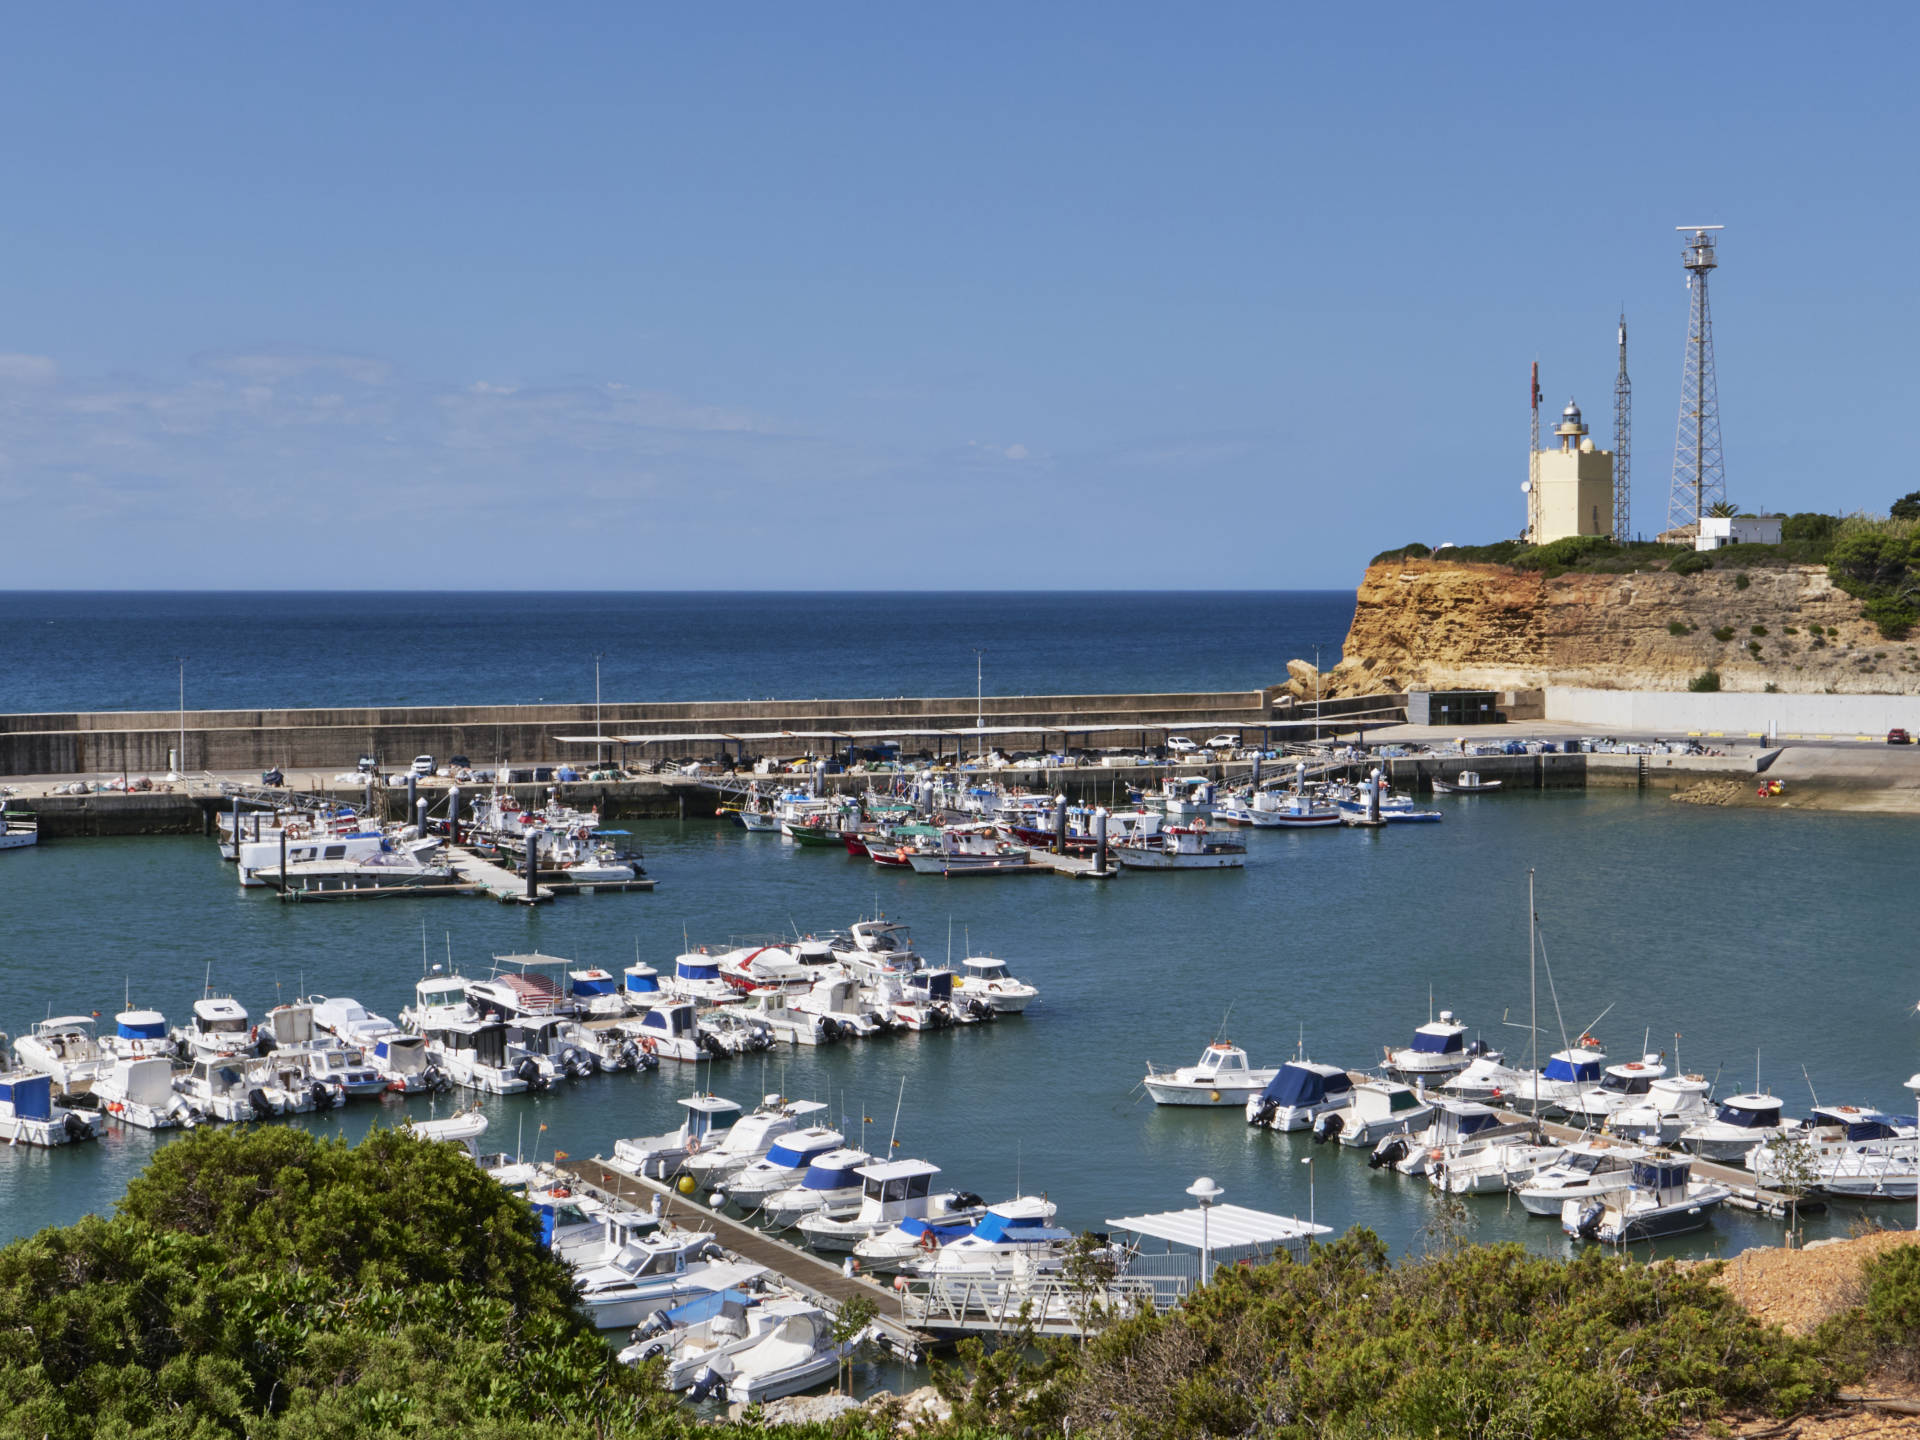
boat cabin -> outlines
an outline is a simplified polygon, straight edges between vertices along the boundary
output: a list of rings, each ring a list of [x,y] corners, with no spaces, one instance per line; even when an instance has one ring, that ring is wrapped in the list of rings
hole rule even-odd
[[[1009,980],[1013,978],[1004,960],[993,957],[968,957],[963,962],[964,978],[968,980],[978,980],[987,982]]]
[[[950,970],[942,968],[917,971],[902,978],[903,999],[930,1004],[951,1001],[953,991],[954,973]]]
[[[571,1012],[574,1008],[567,997],[563,984],[567,960],[535,953],[524,955],[495,955],[495,972],[490,978],[470,984],[467,988],[469,1000],[483,1014],[491,1012],[503,1020],[525,1015],[545,1015]]]
[[[1590,1050],[1577,1048],[1553,1053],[1549,1058],[1542,1077],[1547,1081],[1586,1085],[1598,1085],[1603,1079],[1602,1066],[1605,1058],[1603,1054]]]
[[[841,1148],[821,1153],[811,1161],[801,1181],[801,1188],[810,1190],[837,1191],[861,1185],[860,1167],[871,1162],[871,1157],[860,1151]]]
[[[148,1046],[164,1046],[167,1040],[167,1027],[164,1017],[160,1012],[149,1010],[128,1010],[115,1017],[115,1039],[126,1043],[123,1048],[140,1048]]]
[[[207,997],[194,1002],[192,1007],[193,1023],[201,1038],[207,1040],[227,1040],[237,1045],[243,1045],[248,1041],[249,1015],[245,1008],[233,999],[225,997]]]
[[[46,1073],[21,1070],[0,1073],[0,1117],[51,1122],[53,1113],[52,1077]]]
[[[468,982],[458,974],[426,977],[416,984],[415,996],[418,1015],[423,1023],[434,1017],[445,1023],[447,1016],[432,1017],[432,1012],[441,1011],[468,1012],[467,995]]]
[[[299,1003],[274,1007],[267,1016],[275,1048],[305,1048],[311,1045],[315,1037],[313,1006]]]
[[[1246,1052],[1240,1048],[1225,1042],[1216,1042],[1207,1046],[1194,1068],[1194,1079],[1221,1078],[1237,1078],[1249,1069]]]
[[[690,1037],[697,1034],[698,1028],[695,1006],[689,1001],[653,1007],[638,1018],[635,1027],[642,1037],[667,1038]]]
[[[711,1094],[696,1094],[676,1102],[687,1110],[687,1116],[681,1128],[682,1135],[687,1139],[704,1143],[709,1137],[717,1135],[729,1129],[742,1113],[741,1106],[736,1102]]]
[[[618,995],[618,987],[612,973],[596,968],[571,970],[567,972],[569,995],[583,1004]]]
[[[774,1143],[764,1158],[767,1163],[799,1172],[808,1171],[816,1158],[832,1153],[839,1148],[844,1137],[833,1131],[811,1128],[805,1130],[792,1132]]]
[[[1631,1189],[1654,1197],[1657,1204],[1663,1206],[1678,1204],[1686,1200],[1691,1171],[1691,1160],[1663,1156],[1632,1161]]]
[[[426,1032],[426,1037],[451,1055],[470,1056],[475,1063],[489,1068],[502,1069],[507,1065],[507,1027],[498,1021],[478,1021],[461,1024],[447,1024],[430,1028]]]
[[[717,958],[701,951],[680,955],[675,961],[675,979],[682,981],[718,981],[722,978]]]
[[[372,1055],[376,1062],[396,1076],[409,1076],[426,1072],[430,1058],[422,1036],[393,1034],[382,1038],[372,1046]]]
[[[1715,1118],[1715,1123],[1754,1130],[1781,1126],[1781,1102],[1769,1096],[1745,1095],[1731,1097],[1721,1104]]]
[[[1442,1011],[1439,1020],[1429,1022],[1417,1028],[1410,1048],[1416,1055],[1464,1055],[1466,1028],[1454,1021],[1452,1011]]]
[[[1451,1144],[1467,1140],[1477,1135],[1499,1128],[1504,1123],[1498,1111],[1478,1102],[1441,1099],[1433,1101],[1435,1112],[1429,1127],[1422,1138],[1425,1144]]]
[[[924,1214],[934,1176],[940,1173],[939,1167],[922,1160],[886,1161],[860,1167],[858,1172],[864,1180],[862,1207],[858,1219],[863,1222],[900,1220],[912,1212]]]
[[[559,1056],[567,1046],[558,1028],[566,1022],[563,1017],[550,1015],[537,1017],[523,1017],[506,1024],[506,1043],[528,1053],[543,1056]]]
[[[649,1002],[661,992],[658,973],[652,966],[640,963],[625,967],[622,976],[624,993],[630,997],[642,997]]]
[[[1836,1127],[1844,1130],[1844,1139],[1850,1143],[1892,1139],[1912,1139],[1916,1122],[1912,1117],[1900,1117],[1851,1106],[1815,1106],[1812,1112],[1812,1124],[1818,1127]]]
[[[1607,1067],[1599,1088],[1604,1092],[1630,1096],[1647,1095],[1660,1072],[1658,1065],[1644,1062],[1628,1062],[1623,1064]]]

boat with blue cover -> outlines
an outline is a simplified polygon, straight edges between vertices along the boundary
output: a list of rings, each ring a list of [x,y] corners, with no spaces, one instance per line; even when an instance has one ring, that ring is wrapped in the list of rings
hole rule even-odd
[[[1353,1079],[1342,1067],[1303,1060],[1286,1061],[1265,1088],[1246,1102],[1248,1124],[1284,1131],[1307,1129],[1322,1115],[1342,1110],[1352,1103]]]
[[[733,1203],[746,1210],[756,1210],[766,1198],[801,1181],[816,1158],[842,1148],[845,1137],[838,1130],[816,1125],[794,1130],[784,1135],[769,1148],[765,1155],[745,1167],[726,1184],[725,1193]]]
[[[816,1156],[807,1168],[799,1183],[772,1194],[761,1205],[761,1215],[767,1223],[777,1228],[791,1227],[810,1214],[846,1217],[858,1209],[863,1195],[863,1180],[859,1167],[873,1163],[874,1157],[863,1149],[843,1147]]]
[[[52,1147],[98,1137],[100,1123],[98,1117],[77,1111],[55,1101],[51,1075],[18,1067],[0,1071],[0,1143]],[[0,1058],[6,1053],[5,1036],[0,1036]]]
[[[1497,1062],[1500,1058],[1481,1041],[1468,1041],[1468,1029],[1451,1010],[1440,1010],[1437,1016],[1416,1029],[1410,1046],[1400,1049],[1387,1048],[1384,1066],[1390,1076],[1408,1083],[1437,1083],[1463,1071],[1478,1058],[1488,1055]]]

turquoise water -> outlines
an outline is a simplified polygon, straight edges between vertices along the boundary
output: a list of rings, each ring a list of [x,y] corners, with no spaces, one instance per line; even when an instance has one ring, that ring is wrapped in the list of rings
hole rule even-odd
[[[1526,871],[1536,868],[1542,931],[1570,1035],[1593,1024],[1615,1058],[1636,1056],[1646,1035],[1729,1092],[1751,1087],[1757,1051],[1765,1080],[1797,1108],[1814,1086],[1823,1100],[1913,1108],[1900,1082],[1920,1066],[1920,1025],[1906,896],[1912,827],[1896,819],[1694,809],[1632,792],[1600,790],[1453,798],[1441,826],[1250,835],[1246,871],[1127,876],[1109,883],[920,878],[703,820],[634,825],[661,888],[649,895],[574,897],[534,911],[463,899],[295,907],[240,889],[208,840],[68,840],[1,857],[0,1026],[15,1033],[49,1012],[120,1009],[124,991],[180,1021],[207,974],[256,1013],[305,991],[351,995],[392,1016],[428,957],[484,975],[490,954],[537,949],[615,968],[639,955],[665,967],[683,942],[842,926],[875,908],[913,924],[921,949],[936,960],[972,947],[999,954],[1044,992],[1027,1016],[987,1026],[722,1063],[712,1087],[745,1103],[770,1090],[828,1101],[875,1150],[885,1148],[901,1083],[900,1153],[935,1160],[953,1184],[989,1195],[1046,1190],[1072,1225],[1181,1205],[1195,1176],[1212,1175],[1230,1202],[1306,1215],[1310,1204],[1323,1224],[1370,1224],[1398,1250],[1415,1246],[1434,1212],[1425,1187],[1366,1169],[1363,1153],[1250,1130],[1237,1113],[1155,1109],[1137,1090],[1146,1061],[1184,1065],[1221,1029],[1270,1065],[1292,1051],[1301,1030],[1313,1057],[1361,1066],[1406,1040],[1433,1000],[1517,1050],[1527,1006]],[[655,1076],[600,1076],[548,1097],[491,1099],[492,1142],[591,1155],[624,1135],[671,1129],[695,1069],[671,1065]],[[96,1147],[0,1153],[0,1239],[109,1207],[163,1137],[117,1131]],[[1492,1199],[1468,1199],[1476,1239],[1515,1237],[1548,1252],[1566,1248],[1557,1227]],[[1671,1250],[1701,1255],[1779,1240],[1779,1226],[1730,1211]],[[398,1112],[391,1100],[303,1122],[352,1135]],[[1813,1234],[1842,1230],[1864,1210],[1839,1207]],[[1543,1026],[1560,1042],[1542,979]],[[1910,1205],[1877,1210],[1906,1224]]]

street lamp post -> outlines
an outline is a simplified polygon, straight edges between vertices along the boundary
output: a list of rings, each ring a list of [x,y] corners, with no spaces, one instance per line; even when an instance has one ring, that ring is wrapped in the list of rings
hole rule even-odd
[[[1315,1224],[1314,1171],[1313,1172],[1314,1157],[1310,1154],[1301,1161],[1309,1168],[1309,1217],[1310,1237]]]
[[[1199,1203],[1202,1215],[1201,1269],[1200,1284],[1205,1285],[1210,1278],[1212,1268],[1211,1257],[1209,1217],[1211,1207],[1224,1193],[1223,1189],[1217,1186],[1211,1178],[1202,1176],[1186,1189],[1186,1193],[1195,1198]]]
[[[976,733],[976,756],[984,753],[983,661],[983,651],[976,647],[976,730],[981,733]]]
[[[595,681],[596,764],[603,763],[603,748],[600,743],[602,736],[601,711],[601,668],[602,652],[595,652],[593,656]]]
[[[176,778],[184,778],[186,763],[184,693],[184,666],[188,657],[177,657],[179,672],[179,729],[175,771]]]

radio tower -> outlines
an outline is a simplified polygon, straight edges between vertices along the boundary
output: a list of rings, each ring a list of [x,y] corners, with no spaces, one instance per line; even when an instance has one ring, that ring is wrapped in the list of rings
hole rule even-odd
[[[1723,226],[1675,227],[1683,233],[1692,232],[1682,256],[1689,278],[1690,318],[1667,523],[1669,531],[1697,525],[1714,504],[1726,498],[1708,290],[1708,274],[1717,265],[1714,232]]]
[[[1619,367],[1614,396],[1614,448],[1613,471],[1614,496],[1613,537],[1617,544],[1624,545],[1631,541],[1630,508],[1631,385],[1627,365],[1627,329],[1623,312],[1619,324]]]

